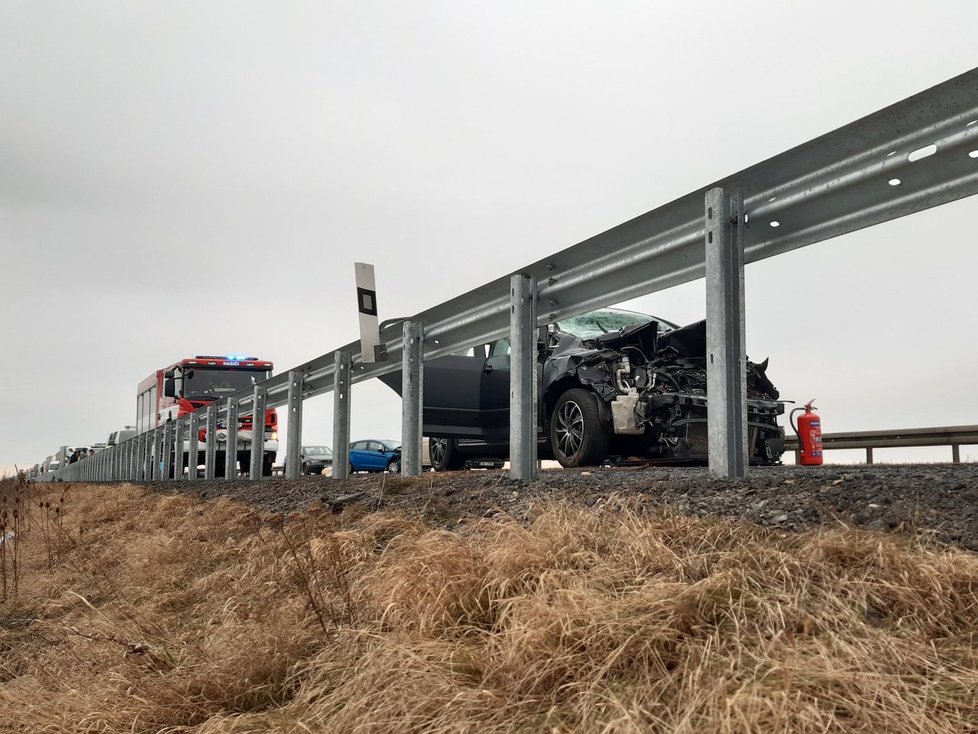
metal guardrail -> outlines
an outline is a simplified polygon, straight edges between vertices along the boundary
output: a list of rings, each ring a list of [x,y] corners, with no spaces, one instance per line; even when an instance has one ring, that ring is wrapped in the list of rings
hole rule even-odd
[[[978,425],[963,425],[965,426],[935,427],[873,431],[836,432],[822,435],[823,450],[856,449],[866,449],[866,464],[873,464],[873,450],[879,448],[905,447],[951,446],[953,463],[960,463],[960,445],[978,445]],[[786,448],[795,452],[796,462],[801,460],[797,437],[786,438]]]
[[[408,323],[421,327],[421,362],[510,334],[515,345],[528,328],[702,278],[705,272],[706,193],[719,188],[743,198],[743,260],[748,263],[978,193],[978,68],[959,76],[770,159],[711,184],[609,230],[409,318]],[[402,358],[404,339],[400,329],[387,328],[380,337],[388,356],[385,362],[363,363],[358,342],[350,343],[267,380],[254,391],[243,391],[197,412],[216,411],[214,419],[225,420],[229,410],[249,414],[257,402],[270,408],[289,405],[290,416],[301,415],[302,400],[336,389],[338,364],[343,392],[335,407],[334,448],[342,453],[348,446],[348,384],[420,366]],[[61,479],[155,478],[149,455],[159,456],[165,442],[163,426],[55,473]],[[513,286],[519,280],[528,281],[534,295],[532,309],[522,309],[519,323],[514,318],[515,288],[526,299],[526,288]],[[522,424],[518,441],[521,455],[532,456],[534,439]],[[404,426],[415,426],[421,406],[404,401]],[[516,395],[527,403],[529,387],[526,380]],[[189,426],[186,417],[177,422],[176,431]],[[296,427],[290,422],[290,448]],[[406,460],[404,473],[415,472]]]

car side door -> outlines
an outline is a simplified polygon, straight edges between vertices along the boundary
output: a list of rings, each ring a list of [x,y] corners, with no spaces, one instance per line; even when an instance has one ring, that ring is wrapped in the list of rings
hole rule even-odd
[[[379,441],[368,441],[365,454],[365,461],[370,469],[376,471],[381,471],[386,468],[387,456],[385,447]]]
[[[350,462],[354,471],[361,471],[367,469],[365,456],[368,441],[358,441],[352,443],[350,447]]]
[[[481,408],[481,383],[487,363],[485,344],[461,352],[424,362],[423,415],[423,433],[427,436],[462,438],[479,438],[486,434]]]
[[[488,437],[508,438],[510,410],[510,374],[511,370],[510,339],[505,337],[488,344],[488,356],[484,365],[480,387],[480,411],[482,423]]]

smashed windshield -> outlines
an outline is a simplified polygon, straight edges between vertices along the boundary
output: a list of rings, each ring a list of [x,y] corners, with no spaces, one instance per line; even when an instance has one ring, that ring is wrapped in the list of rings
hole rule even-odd
[[[187,368],[184,374],[183,393],[185,398],[205,397],[210,398],[220,397],[241,390],[252,387],[257,383],[269,379],[270,373],[264,370],[236,370],[193,368]]]
[[[303,448],[303,452],[308,456],[332,458],[332,452],[330,448],[325,446],[308,446]]]
[[[605,333],[618,332],[621,328],[645,324],[654,320],[658,320],[658,332],[662,333],[675,329],[675,325],[656,317],[641,313],[611,308],[607,308],[590,312],[555,322],[556,327],[559,331],[573,335],[583,339],[593,339]]]

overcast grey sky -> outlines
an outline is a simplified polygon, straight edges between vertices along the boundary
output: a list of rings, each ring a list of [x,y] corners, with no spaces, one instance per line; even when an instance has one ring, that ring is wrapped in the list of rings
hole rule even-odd
[[[274,360],[280,372],[357,338],[353,261],[375,263],[381,318],[413,314],[976,66],[977,2],[944,0],[916,4],[884,2],[409,2],[68,2],[0,0],[0,346],[0,470],[41,461],[61,444],[104,441],[109,432],[134,421],[136,384],[156,369],[196,353],[246,352]],[[827,431],[978,423],[974,230],[978,201],[972,198],[747,266],[747,344],[751,358],[771,357],[770,376],[788,400],[817,399]],[[353,390],[352,437],[399,437],[399,400],[382,384],[363,384]],[[634,306],[682,324],[704,317],[701,281],[646,297]],[[307,402],[304,443],[331,443],[331,397]],[[878,454],[883,460],[948,458],[950,449]]]

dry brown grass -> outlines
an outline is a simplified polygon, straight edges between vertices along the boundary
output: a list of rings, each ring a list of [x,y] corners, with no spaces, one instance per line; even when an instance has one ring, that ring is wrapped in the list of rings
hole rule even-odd
[[[0,730],[28,732],[513,732],[978,732],[978,557],[897,537],[840,530],[786,536],[754,526],[666,514],[615,501],[598,510],[556,504],[540,510],[530,526],[496,520],[462,524],[456,532],[432,529],[415,519],[387,513],[359,516],[312,512],[280,522],[236,504],[146,494],[137,487],[77,486],[64,516],[66,547],[51,568],[36,531],[26,544],[21,594],[0,609]]]

